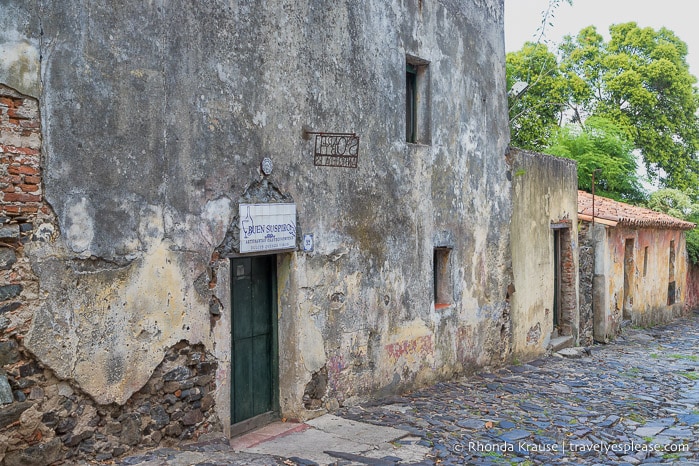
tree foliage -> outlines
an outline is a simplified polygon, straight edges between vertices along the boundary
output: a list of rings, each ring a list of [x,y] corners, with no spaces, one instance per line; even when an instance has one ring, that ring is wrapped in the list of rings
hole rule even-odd
[[[675,189],[667,188],[656,191],[650,195],[647,203],[647,207],[657,211],[666,213],[675,217],[699,224],[699,204],[693,202],[691,198],[685,192]],[[686,232],[686,247],[689,260],[694,264],[699,264],[699,229],[695,228]]]
[[[610,26],[610,39],[607,43],[593,26],[585,28],[574,37],[567,36],[554,55],[545,44],[526,43],[520,51],[507,54],[508,86],[520,81],[526,83],[525,92],[510,92],[510,119],[512,131],[512,144],[526,149],[539,150],[550,145],[556,133],[553,128],[570,123],[584,125],[589,116],[603,117],[618,127],[639,151],[650,177],[659,181],[662,186],[684,189],[696,186],[699,179],[699,165],[696,154],[699,149],[699,121],[697,114],[699,99],[695,77],[691,75],[686,61],[687,45],[668,29],[639,28],[634,22]]]
[[[670,188],[666,188],[655,191],[651,194],[646,205],[650,209],[666,213],[674,217],[682,219],[687,219],[695,217],[699,215],[699,205],[695,204],[687,194],[679,190]]]
[[[565,108],[567,84],[558,66],[555,55],[550,52],[545,44],[526,43],[521,51],[508,54],[506,59],[507,67],[507,85],[510,90],[508,101],[512,144],[524,149],[539,150],[547,145],[559,127],[559,118]]]
[[[644,192],[636,173],[637,164],[633,152],[633,145],[623,131],[613,123],[606,119],[598,117],[589,117],[584,126],[568,125],[558,130],[552,139],[552,144],[542,152],[575,160],[578,162],[578,187],[591,192],[594,171],[595,187],[599,195],[629,202],[636,202],[644,199]]]

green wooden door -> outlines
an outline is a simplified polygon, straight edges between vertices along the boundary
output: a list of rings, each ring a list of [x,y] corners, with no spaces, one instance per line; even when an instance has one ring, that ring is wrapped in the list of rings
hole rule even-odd
[[[231,421],[235,424],[275,410],[276,370],[276,336],[275,315],[276,299],[275,292],[276,256],[259,256],[255,257],[232,259],[231,275],[232,305],[232,364]]]

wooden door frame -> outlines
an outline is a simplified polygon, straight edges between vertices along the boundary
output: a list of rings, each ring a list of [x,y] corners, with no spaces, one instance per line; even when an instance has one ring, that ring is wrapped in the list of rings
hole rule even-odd
[[[279,366],[278,343],[278,291],[277,286],[279,261],[276,254],[246,254],[228,257],[229,271],[229,286],[230,314],[229,332],[231,330],[233,310],[232,293],[232,277],[233,269],[232,264],[235,259],[249,258],[253,259],[263,256],[271,256],[272,269],[269,274],[271,293],[271,346],[270,350],[271,404],[271,410],[236,423],[232,425],[232,414],[229,414],[230,430],[230,436],[236,436],[279,419],[280,414],[279,399]],[[230,384],[227,392],[230,398],[233,387],[233,338],[231,333],[229,346],[231,357],[227,367],[229,374]],[[232,411],[229,404],[229,413]]]
[[[212,293],[220,300],[222,311],[211,328],[212,350],[219,368],[216,374],[216,388],[214,392],[215,410],[221,422],[223,434],[227,437],[233,436],[231,421],[231,399],[232,365],[231,304],[231,258],[252,256],[266,254],[242,254],[235,253],[222,256],[215,262],[216,276],[216,283]],[[280,267],[285,251],[275,253],[277,259],[274,292],[273,298],[277,311],[274,320],[274,349],[273,357],[275,374],[274,375],[275,387],[273,393],[273,405],[279,413],[280,409],[279,349],[279,296],[278,283]]]

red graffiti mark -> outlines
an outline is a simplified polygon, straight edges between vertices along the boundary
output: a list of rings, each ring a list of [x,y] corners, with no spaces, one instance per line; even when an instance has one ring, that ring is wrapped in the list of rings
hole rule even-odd
[[[434,353],[434,349],[431,335],[427,335],[410,340],[404,340],[386,345],[385,348],[391,360],[395,361],[403,356],[416,354],[425,355]]]

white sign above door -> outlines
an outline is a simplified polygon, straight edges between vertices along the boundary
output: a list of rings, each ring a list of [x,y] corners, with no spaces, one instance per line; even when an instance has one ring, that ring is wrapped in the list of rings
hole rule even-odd
[[[292,203],[268,203],[266,204],[240,204],[239,216],[240,220],[239,226],[240,230],[240,253],[246,253],[286,249],[294,249],[296,245],[296,206]]]

